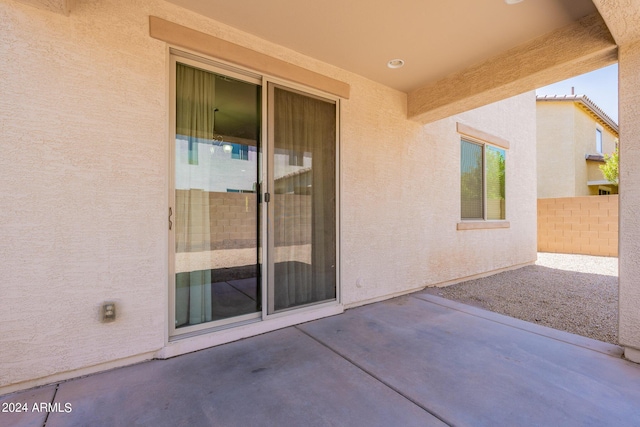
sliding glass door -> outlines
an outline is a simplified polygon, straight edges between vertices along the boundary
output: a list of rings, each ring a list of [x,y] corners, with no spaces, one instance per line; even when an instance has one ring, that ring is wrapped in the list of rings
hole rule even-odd
[[[263,88],[263,79],[189,59],[172,57],[175,108],[172,114],[175,132],[172,144],[172,187],[169,217],[171,249],[171,336],[241,322],[264,319],[279,312],[337,300],[336,193],[337,102],[271,83]],[[262,137],[263,129],[267,130],[267,138]]]

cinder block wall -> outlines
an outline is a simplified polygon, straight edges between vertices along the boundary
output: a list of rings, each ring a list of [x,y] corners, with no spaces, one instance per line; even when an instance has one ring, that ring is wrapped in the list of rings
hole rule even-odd
[[[176,214],[174,218],[176,229],[176,252],[187,252],[229,249],[252,248],[256,246],[257,232],[256,194],[250,193],[236,193],[208,192],[196,189],[189,190],[176,190],[175,197]],[[311,216],[312,200],[311,196],[291,194],[275,194],[273,200],[276,215],[274,219],[275,229],[274,242],[275,246],[301,245],[311,243]],[[202,220],[208,216],[208,224]]]
[[[538,251],[545,252],[580,254],[603,256],[618,256],[618,195],[610,195],[608,196],[597,196],[538,199]]]
[[[187,252],[208,250],[250,248],[256,246],[257,227],[256,194],[210,192],[194,189],[190,190],[176,190],[176,252]],[[203,222],[205,217],[209,217],[209,223]]]

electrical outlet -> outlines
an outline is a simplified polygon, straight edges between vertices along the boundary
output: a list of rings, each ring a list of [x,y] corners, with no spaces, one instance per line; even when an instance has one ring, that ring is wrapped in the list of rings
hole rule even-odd
[[[105,302],[102,306],[102,321],[105,322],[110,322],[115,321],[116,317],[116,306],[115,302]]]

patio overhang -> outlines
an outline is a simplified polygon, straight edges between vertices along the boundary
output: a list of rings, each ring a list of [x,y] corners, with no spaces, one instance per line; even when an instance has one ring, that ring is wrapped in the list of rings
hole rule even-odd
[[[494,102],[549,84],[603,67],[615,63],[618,55],[617,46],[604,20],[597,14],[592,14],[572,24],[535,39],[501,54],[480,64],[450,75],[440,80],[408,93],[408,117],[422,123],[427,123]]]

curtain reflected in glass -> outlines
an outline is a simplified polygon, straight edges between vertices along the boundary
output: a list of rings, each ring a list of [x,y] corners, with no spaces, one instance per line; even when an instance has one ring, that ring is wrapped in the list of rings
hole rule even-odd
[[[176,67],[175,207],[175,327],[180,328],[261,311],[260,278],[260,266],[258,262],[258,175],[260,116],[260,86],[213,73],[178,63]]]

